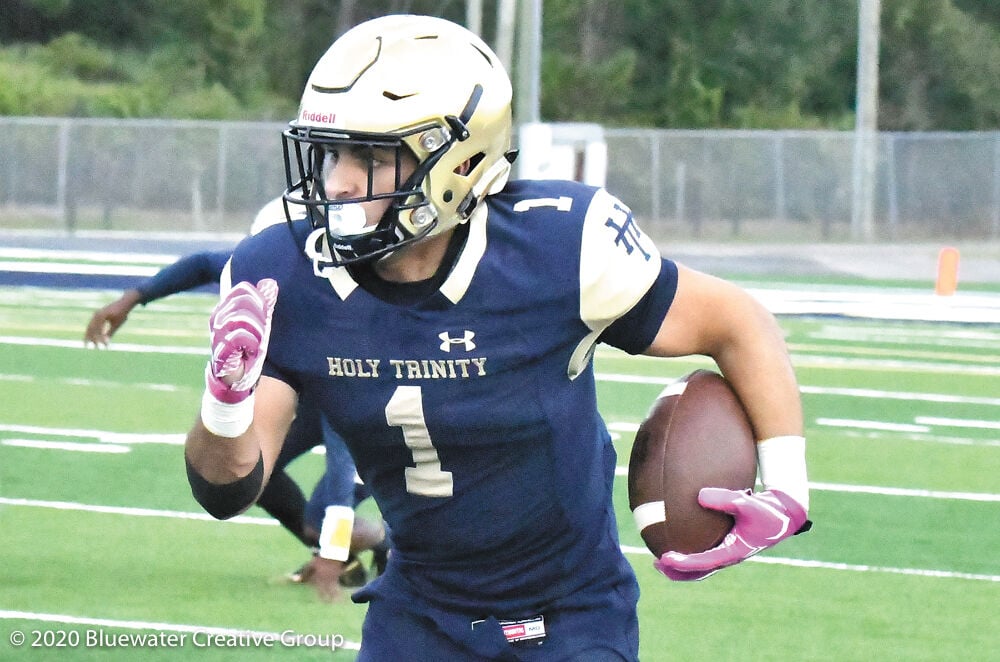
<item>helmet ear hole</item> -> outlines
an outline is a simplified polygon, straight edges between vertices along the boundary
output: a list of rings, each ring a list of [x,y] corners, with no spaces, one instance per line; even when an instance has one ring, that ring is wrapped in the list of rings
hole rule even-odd
[[[485,153],[480,152],[470,157],[467,161],[462,163],[459,167],[455,169],[455,174],[467,175],[475,170],[485,157]]]
[[[450,190],[446,190],[443,194],[443,199],[446,203],[450,203],[452,201],[453,197],[453,192]]]

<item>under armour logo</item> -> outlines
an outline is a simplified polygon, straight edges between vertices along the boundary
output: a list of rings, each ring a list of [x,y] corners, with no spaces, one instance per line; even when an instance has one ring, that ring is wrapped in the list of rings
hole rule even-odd
[[[451,352],[451,345],[462,345],[467,353],[477,348],[473,340],[475,333],[469,330],[465,330],[462,337],[453,338],[446,332],[441,332],[438,336],[442,341],[440,349],[445,352]]]

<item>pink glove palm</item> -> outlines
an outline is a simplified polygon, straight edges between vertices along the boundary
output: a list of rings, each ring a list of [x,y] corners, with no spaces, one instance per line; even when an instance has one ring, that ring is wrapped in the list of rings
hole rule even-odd
[[[707,551],[690,554],[667,552],[654,562],[655,567],[670,579],[677,581],[688,581],[702,579],[725,567],[739,563],[762,550],[773,546],[784,539],[808,528],[807,514],[801,505],[785,493],[777,490],[769,490],[756,493],[718,488],[703,488],[699,493],[699,502],[703,507],[728,513],[735,518],[735,525],[719,545]]]
[[[276,303],[278,290],[277,283],[272,279],[263,279],[254,286],[247,282],[238,283],[217,305],[210,319],[210,329],[212,356],[206,369],[206,386],[212,396],[220,402],[230,404],[242,402],[249,396],[260,376],[266,354],[273,311]]]

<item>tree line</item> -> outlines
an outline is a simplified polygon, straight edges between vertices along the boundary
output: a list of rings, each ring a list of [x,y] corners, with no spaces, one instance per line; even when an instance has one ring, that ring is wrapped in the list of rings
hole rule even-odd
[[[857,0],[543,0],[540,114],[544,121],[588,121],[610,126],[673,128],[849,128],[853,126],[857,51]],[[465,0],[170,0],[4,0],[0,6],[0,115],[278,120],[291,118],[311,67],[336,36],[358,22],[380,14],[406,12],[438,15],[465,23]],[[879,93],[879,129],[892,131],[993,130],[1000,128],[1000,4],[994,0],[882,0]],[[498,0],[483,0],[483,37],[495,44]]]

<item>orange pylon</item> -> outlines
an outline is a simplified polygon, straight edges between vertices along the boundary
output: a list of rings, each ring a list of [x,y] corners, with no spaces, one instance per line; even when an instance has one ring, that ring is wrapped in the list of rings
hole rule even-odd
[[[948,296],[952,295],[956,292],[958,283],[959,255],[958,249],[953,247],[944,247],[939,253],[937,277],[935,288],[936,295]]]

